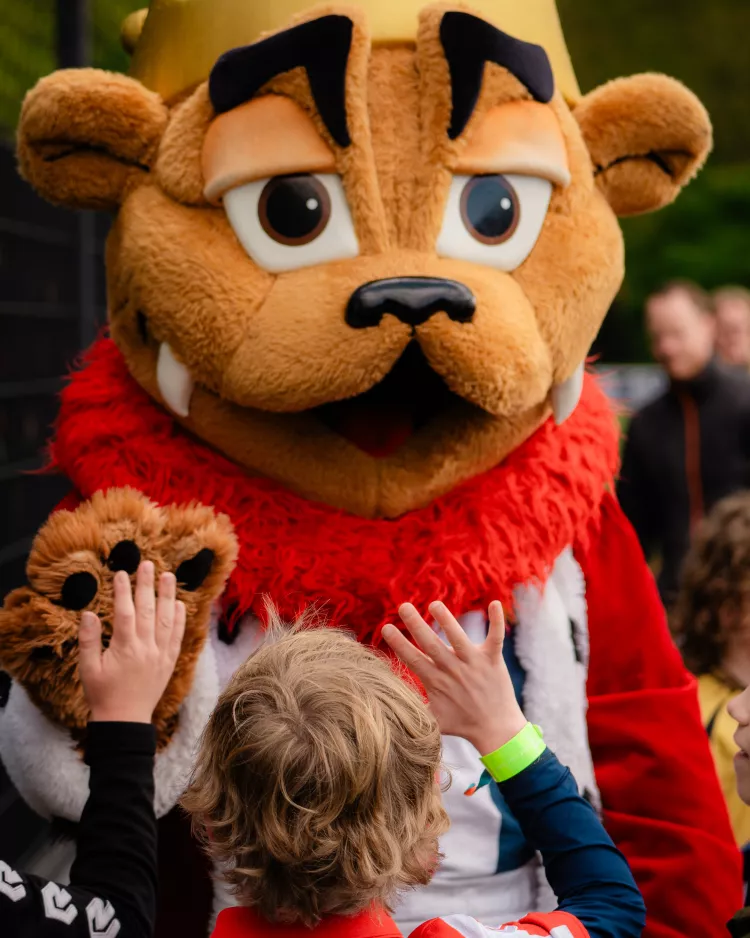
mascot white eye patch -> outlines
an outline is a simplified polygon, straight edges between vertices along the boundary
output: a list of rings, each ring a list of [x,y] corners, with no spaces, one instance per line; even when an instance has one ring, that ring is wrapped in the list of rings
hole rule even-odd
[[[259,180],[234,188],[224,193],[224,206],[231,225],[240,243],[255,263],[269,272],[280,272],[358,256],[359,247],[340,177],[332,174],[298,173]]]
[[[537,240],[546,216],[552,192],[552,183],[545,179],[531,176],[493,174],[480,176],[454,176],[448,198],[442,227],[437,243],[437,253],[441,256],[464,260],[507,271],[515,270],[529,255]]]
[[[474,130],[457,163],[437,244],[438,254],[481,264],[505,271],[513,271],[528,257],[538,238],[548,209],[554,185],[566,186],[570,180],[565,143],[557,118],[547,105],[522,100],[492,108]]]

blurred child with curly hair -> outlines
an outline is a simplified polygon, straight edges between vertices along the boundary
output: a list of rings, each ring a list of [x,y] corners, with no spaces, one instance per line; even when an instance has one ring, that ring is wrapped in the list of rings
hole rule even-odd
[[[680,593],[673,612],[673,625],[686,665],[697,676],[701,710],[738,845],[743,848],[750,843],[750,809],[737,792],[733,765],[737,747],[733,739],[736,723],[728,711],[729,702],[750,685],[750,493],[741,493],[729,497],[718,503],[697,530],[683,569]]]

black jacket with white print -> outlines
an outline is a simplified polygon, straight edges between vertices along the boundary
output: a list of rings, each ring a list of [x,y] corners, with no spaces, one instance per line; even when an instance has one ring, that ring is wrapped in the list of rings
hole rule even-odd
[[[0,860],[0,934],[5,938],[151,938],[155,921],[157,866],[157,831],[153,807],[154,791],[153,773],[156,733],[151,725],[132,723],[91,723],[88,727],[85,752],[90,771],[90,794],[78,826],[76,860],[71,870],[70,884],[65,886],[21,873]]]

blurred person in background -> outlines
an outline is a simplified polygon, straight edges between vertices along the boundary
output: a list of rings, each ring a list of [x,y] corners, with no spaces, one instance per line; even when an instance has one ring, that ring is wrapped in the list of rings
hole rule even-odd
[[[716,323],[716,354],[728,366],[740,369],[746,372],[750,371],[750,290],[737,286],[729,286],[716,291],[713,295]]]
[[[718,500],[750,485],[750,377],[722,368],[714,359],[715,319],[711,298],[691,282],[672,282],[646,300],[646,321],[654,358],[663,366],[670,380],[667,391],[635,415],[628,430],[618,490],[621,505],[636,530],[647,559],[660,558],[661,564],[658,579],[662,599],[668,607],[675,599],[680,568],[690,543],[691,531]]]
[[[696,530],[694,541],[686,558],[679,594],[672,615],[673,630],[687,667],[697,677],[701,712],[738,846],[745,849],[750,843],[750,808],[740,799],[735,783],[734,760],[739,748],[733,738],[737,726],[728,709],[731,700],[750,685],[750,492],[736,494],[719,502]]]

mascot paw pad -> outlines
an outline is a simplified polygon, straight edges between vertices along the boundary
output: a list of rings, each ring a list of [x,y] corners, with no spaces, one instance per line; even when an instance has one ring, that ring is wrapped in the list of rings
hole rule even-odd
[[[187,625],[181,653],[173,675],[153,717],[162,747],[169,739],[176,726],[181,703],[190,689],[196,663],[206,639],[212,603],[220,596],[237,556],[237,544],[229,519],[200,504],[160,507],[132,489],[115,489],[97,494],[73,511],[59,511],[52,515],[35,539],[27,564],[28,585],[10,593],[0,614],[0,666],[24,687],[34,701],[47,716],[78,734],[86,725],[88,713],[77,672],[78,649],[77,637],[81,611],[90,609],[102,619],[104,646],[112,635],[113,583],[114,573],[123,570],[133,578],[141,560],[153,561],[157,579],[162,572],[174,571],[178,584],[178,596],[186,605]]]

